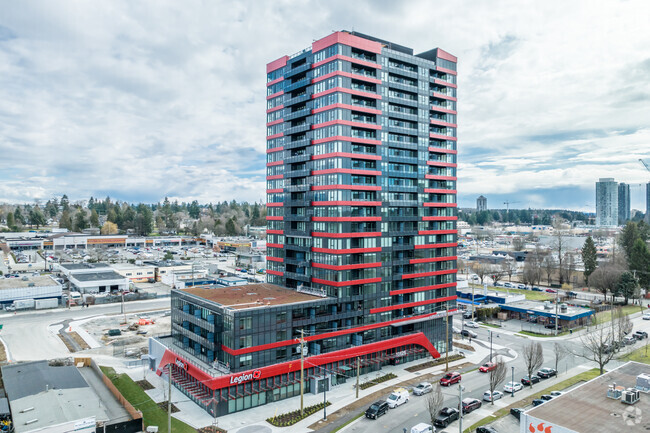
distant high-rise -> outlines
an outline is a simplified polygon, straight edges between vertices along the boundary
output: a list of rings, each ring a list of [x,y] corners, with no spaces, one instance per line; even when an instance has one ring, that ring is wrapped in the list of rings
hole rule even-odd
[[[612,178],[601,178],[596,184],[596,226],[613,227],[618,226],[618,186],[616,181]]]
[[[631,207],[630,202],[630,184],[620,183],[618,186],[618,224],[623,225],[630,220],[630,211]]]
[[[646,185],[646,208],[645,219],[647,223],[650,223],[650,183],[649,181]]]
[[[486,211],[487,209],[487,198],[481,195],[477,198],[476,203],[477,211]]]

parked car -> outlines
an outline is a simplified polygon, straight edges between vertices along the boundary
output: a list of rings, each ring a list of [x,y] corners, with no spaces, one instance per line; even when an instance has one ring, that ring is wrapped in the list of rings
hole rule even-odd
[[[637,331],[632,335],[639,340],[643,339],[648,338],[648,333],[644,331]]]
[[[387,401],[378,401],[370,405],[370,407],[366,410],[365,415],[368,418],[372,419],[376,419],[380,416],[385,414],[389,408]]]
[[[545,291],[548,293],[557,293],[557,291],[556,290],[551,288],[547,288]]]
[[[477,338],[478,335],[474,332],[470,330],[466,329],[464,329],[461,331],[461,335],[465,337]]]
[[[521,383],[513,382],[509,382],[505,385],[504,386],[503,391],[506,393],[510,393],[519,391],[523,389],[523,385]]]
[[[631,345],[636,344],[637,340],[638,339],[634,336],[632,335],[628,335],[624,337],[624,341],[626,345]]]
[[[555,376],[558,372],[554,369],[552,368],[542,368],[536,373],[539,377],[544,379],[547,378]]]
[[[553,329],[554,330],[556,328],[555,323],[550,323],[545,325],[545,328],[549,329]],[[559,332],[560,331],[563,329],[563,326],[558,324],[557,328]]]
[[[476,428],[476,433],[498,433],[498,431],[494,428],[490,426],[480,426]]]
[[[388,406],[392,409],[405,403],[409,401],[409,391],[404,388],[398,388],[393,391],[389,396],[387,400]]]
[[[521,379],[521,383],[524,385],[529,386],[533,385],[531,384],[539,383],[540,379],[540,377],[536,375],[534,375],[530,377],[529,376],[525,376]]]
[[[422,395],[431,392],[433,389],[432,384],[428,382],[420,382],[413,390],[413,394],[416,395]]]
[[[503,393],[495,390],[491,395],[489,390],[486,390],[483,395],[483,400],[489,402],[493,400],[497,400],[503,397]]]
[[[459,419],[459,410],[455,408],[445,407],[439,413],[435,420],[434,424],[435,426],[446,427],[452,422]]]
[[[497,364],[492,362],[488,362],[479,367],[479,372],[481,372],[486,373],[495,369],[497,365]]]
[[[546,402],[546,400],[538,399],[534,399],[532,402],[533,406],[536,407]]]
[[[537,287],[532,287],[532,291],[542,292],[543,290],[541,288]]]
[[[643,312],[642,319],[645,320],[650,320],[650,312],[645,312],[644,314]]]
[[[449,386],[455,383],[456,383],[460,382],[462,378],[460,373],[456,372],[447,372],[440,380],[440,385],[443,386]]]
[[[523,408],[514,408],[510,409],[510,414],[514,416],[519,420],[521,416],[521,412],[522,413],[526,410]]]
[[[509,288],[514,288],[514,285],[508,282],[509,283],[504,283],[504,287]]]
[[[477,322],[473,321],[468,321],[464,323],[465,327],[474,328],[479,328],[479,324]]]
[[[526,289],[526,285],[522,284],[518,284],[517,287],[517,289],[525,290]]]
[[[467,398],[462,400],[462,408],[463,414],[467,414],[478,408],[482,407],[482,402],[479,400],[475,398]]]
[[[542,395],[541,394],[540,399],[547,401],[549,401],[553,399],[554,397],[552,395],[546,394],[547,395]]]
[[[435,427],[431,426],[430,424],[424,423],[419,423],[411,428],[410,433],[434,433],[435,431]]]
[[[471,319],[472,317],[472,312],[470,311],[464,311],[462,315],[463,319]]]
[[[577,292],[569,291],[570,292],[566,292],[566,295],[570,298],[577,298],[578,295]]]
[[[557,397],[564,394],[564,392],[560,391],[551,391],[550,395],[554,397]]]

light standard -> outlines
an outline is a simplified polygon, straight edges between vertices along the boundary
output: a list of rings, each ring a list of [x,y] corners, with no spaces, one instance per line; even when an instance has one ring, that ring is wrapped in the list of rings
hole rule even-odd
[[[490,362],[492,362],[492,337],[493,333],[490,329],[489,331],[490,343]]]
[[[512,392],[511,396],[514,397],[514,366],[511,367],[512,371],[512,381],[511,385]]]

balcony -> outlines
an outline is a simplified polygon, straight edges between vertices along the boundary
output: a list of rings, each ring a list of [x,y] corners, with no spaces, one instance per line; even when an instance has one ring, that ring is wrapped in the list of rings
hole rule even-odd
[[[292,112],[288,114],[284,115],[284,121],[289,121],[310,115],[311,113],[311,109],[309,108],[303,108],[303,109]]]
[[[305,147],[311,144],[311,138],[308,134],[306,137],[298,140],[285,142],[284,149],[288,150],[297,148],[301,147]]]
[[[193,324],[197,325],[211,332],[215,332],[215,324],[207,321],[195,316],[185,312],[181,310],[175,310],[173,313],[179,315],[177,316],[183,320],[186,320]]]
[[[305,102],[310,100],[311,98],[312,93],[311,92],[307,92],[303,94],[286,100],[285,99],[284,104],[285,108],[296,104]]]
[[[285,185],[285,191],[290,192],[305,192],[310,190],[311,186],[311,185],[307,183],[302,183],[304,184],[290,185]]]
[[[290,92],[306,86],[310,84],[312,80],[308,77],[304,77],[306,78],[301,79],[298,81],[284,87],[285,94]]]
[[[284,134],[285,136],[303,132],[308,131],[309,131],[311,127],[311,123],[305,122],[304,123],[285,129]]]
[[[308,62],[304,64],[284,72],[284,78],[287,79],[303,72],[311,69],[311,63]]]
[[[311,173],[309,169],[300,169],[302,170],[297,170],[285,171],[284,176],[285,178],[306,177],[311,175]]]
[[[284,161],[285,164],[289,164],[309,161],[311,157],[311,155],[305,151],[304,153],[298,154],[288,157],[285,158]]]

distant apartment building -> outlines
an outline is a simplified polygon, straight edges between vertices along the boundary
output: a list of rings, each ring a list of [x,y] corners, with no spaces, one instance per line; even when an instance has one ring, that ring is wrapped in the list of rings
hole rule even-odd
[[[630,196],[630,184],[620,183],[618,186],[618,224],[623,225],[630,220],[630,211],[631,207]]]
[[[645,219],[647,223],[650,223],[650,183],[649,181],[646,185],[646,208]]]
[[[487,198],[481,195],[481,196],[478,197],[476,201],[477,204],[476,205],[477,211],[486,211],[487,209]]]
[[[612,178],[600,178],[598,182],[596,182],[596,225],[603,227],[614,227],[618,225],[618,183]]]

